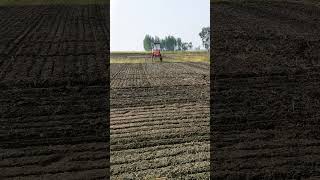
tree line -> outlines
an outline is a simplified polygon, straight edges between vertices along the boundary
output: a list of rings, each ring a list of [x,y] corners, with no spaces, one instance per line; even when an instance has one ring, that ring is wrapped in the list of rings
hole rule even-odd
[[[160,43],[160,49],[163,51],[185,51],[193,48],[192,42],[183,42],[181,38],[177,38],[173,36],[170,35],[165,37],[164,39],[161,39],[157,36],[153,37],[147,34],[144,39],[143,43],[144,47],[145,50],[148,51],[152,50],[152,45],[157,42],[158,43]]]
[[[143,44],[145,51],[151,51],[153,47],[152,47],[154,43],[160,43],[160,49],[163,51],[182,51],[191,50],[193,47],[192,42],[183,42],[181,38],[178,37],[178,38],[175,37],[170,35],[165,37],[164,39],[160,39],[158,36],[152,37],[153,36],[147,34],[144,39],[143,42]],[[203,45],[208,51],[210,48],[210,27],[204,27],[200,33],[199,34],[199,35],[202,40]],[[197,48],[200,49],[200,47]]]

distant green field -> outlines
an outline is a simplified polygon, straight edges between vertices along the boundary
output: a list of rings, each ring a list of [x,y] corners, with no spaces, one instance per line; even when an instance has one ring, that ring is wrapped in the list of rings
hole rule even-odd
[[[43,5],[60,4],[77,4],[81,5],[90,4],[109,4],[109,1],[111,0],[0,0],[0,4],[1,6],[10,5]]]
[[[210,62],[209,53],[205,51],[185,51],[179,52],[167,51],[163,51],[162,54],[163,58],[163,62]],[[148,63],[152,62],[151,57],[151,52],[144,52],[146,51],[138,52],[133,52],[127,51],[129,52],[111,52],[110,61],[110,63]],[[155,58],[155,62],[160,62],[159,58]]]

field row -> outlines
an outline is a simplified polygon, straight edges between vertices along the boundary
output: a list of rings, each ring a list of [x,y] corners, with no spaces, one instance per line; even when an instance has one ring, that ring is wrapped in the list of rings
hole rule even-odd
[[[155,63],[151,64],[111,64],[110,69],[111,82],[110,103],[111,110],[110,114],[111,152],[111,179],[131,178],[136,179],[163,177],[171,179],[183,178],[184,179],[209,179],[209,173],[209,73],[209,64],[205,63]]]
[[[0,149],[0,156],[2,159],[0,163],[0,168],[1,172],[0,177],[2,179],[37,179],[40,177],[44,179],[68,179],[91,178],[104,178],[108,176],[108,172],[109,166],[108,162],[109,156],[106,152],[107,147],[107,143],[103,142],[93,142],[89,143],[81,142],[76,144],[50,145],[29,146],[21,148],[16,148],[9,151],[6,149]]]
[[[206,172],[208,178],[209,166],[209,106],[201,103],[188,104],[178,103],[176,104],[146,106],[121,109],[112,108],[110,129],[111,135],[111,172],[114,179],[122,177],[122,178],[129,177],[142,178],[152,174],[154,177],[163,176],[170,178],[181,178],[187,171],[188,175]],[[193,168],[191,165],[195,163],[202,167]],[[186,170],[180,168],[189,166]],[[174,166],[177,170],[171,170]]]
[[[140,88],[131,88],[111,89],[110,96],[111,108],[130,107],[138,106],[143,105],[156,105],[176,103],[202,102],[209,99],[209,86],[176,86],[172,87],[168,86],[163,86],[165,87],[160,87],[156,88],[152,87]],[[130,97],[134,95],[134,100]]]
[[[276,2],[276,1],[260,3],[251,1],[244,4],[234,3],[218,3],[212,6],[211,15],[215,22],[220,23],[212,29],[214,42],[212,54],[215,60],[215,73],[234,73],[238,72],[257,73],[270,73],[288,71],[298,69],[304,69],[310,67],[319,67],[320,63],[319,59],[320,51],[320,27],[318,22],[320,21],[320,13],[319,8],[311,5],[304,5],[297,3]]]
[[[8,12],[4,16],[9,18],[2,18],[0,22],[3,26],[0,27],[0,35],[3,35],[0,45],[0,55],[5,56],[28,55],[66,55],[69,53],[89,53],[85,50],[89,47],[89,52],[93,51],[101,53],[108,52],[109,31],[107,23],[110,19],[107,15],[107,6],[98,6],[93,5],[89,6],[37,6],[15,7],[2,7],[0,12]],[[96,45],[95,43],[100,43],[100,45]],[[93,48],[95,47],[100,47],[97,49]]]
[[[43,41],[39,42],[21,42],[18,47],[11,47],[14,48],[15,53],[12,57],[27,56],[39,57],[48,56],[68,56],[72,55],[76,56],[83,55],[93,55],[99,52],[107,52],[107,44],[103,41],[100,42],[96,41],[86,41],[78,42],[74,41],[54,42],[50,42]],[[4,56],[5,57],[9,54],[12,49],[8,48],[9,47],[2,46],[0,50]],[[33,44],[31,47],[31,43]]]
[[[212,115],[211,127],[213,135],[211,139],[215,150],[212,156],[213,174],[215,179],[319,179],[320,171],[318,163],[320,159],[319,150],[320,146],[319,137],[319,84],[320,76],[319,69],[320,45],[319,41],[320,29],[319,23],[320,17],[320,7],[297,2],[279,1],[244,1],[240,3],[231,2],[219,2],[211,5],[211,19],[216,23],[212,28],[214,42],[211,56],[214,60],[213,84]]]
[[[17,177],[31,178],[37,175],[52,175],[60,177],[79,171],[79,175],[89,175],[99,171],[99,176],[106,175],[107,164],[108,154],[106,153],[108,132],[106,130],[108,126],[106,119],[108,106],[106,87],[100,86],[85,87],[87,88],[71,87],[41,88],[9,89],[2,91],[0,98],[1,105],[0,115],[1,113],[0,122],[1,122],[0,137],[1,144],[0,149],[2,160],[0,164],[1,177]],[[87,148],[90,143],[98,145],[101,147],[96,153]],[[75,146],[83,147],[84,150],[77,153],[71,148]],[[93,144],[91,148],[96,148]]]
[[[261,177],[271,176],[280,178],[290,176],[286,172],[299,173],[305,177],[312,172],[316,175],[319,170],[315,164],[320,161],[320,155],[318,154],[319,144],[318,138],[320,126],[317,119],[320,115],[318,111],[320,107],[318,90],[319,86],[318,81],[310,81],[306,72],[305,79],[291,75],[291,77],[294,81],[290,83],[287,76],[269,77],[271,76],[250,77],[233,79],[231,78],[222,79],[217,78],[214,92],[213,117],[213,122],[214,146],[219,149],[212,160],[218,164],[214,166],[217,177],[235,176],[244,177],[246,173],[253,172],[252,176]],[[227,156],[234,161],[228,163],[225,158]],[[293,164],[300,164],[295,169],[291,169]],[[238,174],[238,168],[243,169],[242,174]],[[274,169],[282,169],[284,170],[275,172]],[[218,166],[222,162],[223,166]]]
[[[120,78],[129,74],[137,73],[138,75],[142,73],[145,73],[145,75],[162,75],[174,77],[175,76],[179,76],[182,74],[195,74],[195,73],[208,75],[210,67],[208,63],[203,63],[199,62],[195,63],[191,62],[185,62],[183,63],[160,63],[162,64],[154,63],[149,63],[143,64],[144,63],[135,64],[112,64],[112,69],[111,67],[110,72],[112,79],[116,78]]]
[[[142,64],[113,64],[110,70],[111,86],[113,88],[120,88],[143,87],[147,87],[162,86],[162,87],[179,85],[180,86],[208,85],[209,81],[209,67],[208,63],[173,63],[153,64],[145,63],[147,64]]]
[[[26,56],[12,58],[8,59],[7,58],[0,60],[0,83],[4,85],[3,87],[8,86],[22,86],[20,87],[39,86],[44,87],[57,86],[67,84],[71,85],[74,84],[91,84],[98,83],[103,81],[107,81],[108,76],[106,72],[108,69],[107,62],[104,61],[105,56],[100,57],[95,55],[84,55],[82,56],[64,56],[42,57],[24,57]]]
[[[107,130],[109,126],[108,116],[109,100],[108,91],[109,81],[107,55],[109,42],[109,9],[108,5],[72,6],[59,5],[55,6],[24,6],[0,7],[0,38],[0,121],[1,125],[0,132],[0,179],[75,179],[88,178],[104,179],[109,176],[109,134]]]

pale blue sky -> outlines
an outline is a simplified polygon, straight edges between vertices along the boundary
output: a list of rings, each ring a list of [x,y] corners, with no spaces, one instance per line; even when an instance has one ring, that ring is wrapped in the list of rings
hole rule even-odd
[[[111,27],[110,35],[111,51],[143,51],[143,40],[145,35],[148,34],[153,36],[158,35],[161,39],[168,35],[172,35],[176,37],[180,37],[184,42],[192,42],[194,47],[201,46],[203,49],[200,36],[198,35],[202,28],[203,27],[210,26],[210,0],[111,0],[110,23]]]

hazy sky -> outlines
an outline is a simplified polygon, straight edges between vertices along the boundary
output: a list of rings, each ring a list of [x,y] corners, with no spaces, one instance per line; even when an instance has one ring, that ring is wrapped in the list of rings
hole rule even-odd
[[[194,47],[201,45],[203,49],[200,36],[198,35],[202,28],[203,27],[210,26],[210,0],[111,0],[111,17],[110,21],[111,29],[110,35],[111,51],[143,51],[143,40],[146,34],[163,38],[168,35],[172,35],[181,38],[183,42],[192,42]]]

